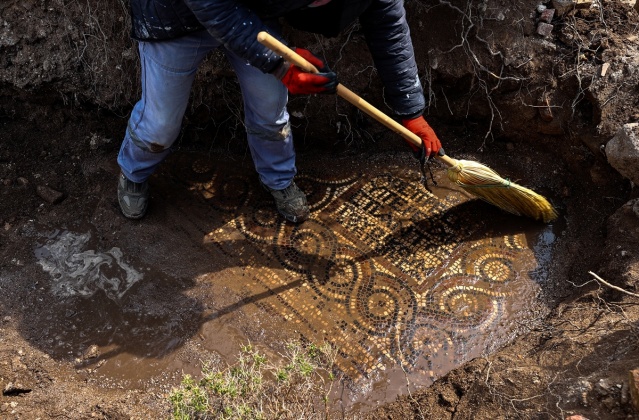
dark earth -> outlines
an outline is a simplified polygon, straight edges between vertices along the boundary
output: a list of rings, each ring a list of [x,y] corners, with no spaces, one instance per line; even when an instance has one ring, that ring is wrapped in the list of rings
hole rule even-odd
[[[197,227],[207,219],[211,233],[225,223],[187,188],[174,168],[186,156],[202,156],[244,170],[257,186],[243,132],[239,88],[229,67],[215,53],[201,68],[173,159],[151,179],[152,201],[148,217],[139,223],[124,219],[119,212],[115,192],[118,169],[115,160],[128,115],[139,94],[136,45],[129,39],[125,0],[4,0],[0,6],[0,377],[0,417],[10,419],[86,418],[125,419],[169,418],[168,391],[179,382],[179,373],[204,358],[232,358],[242,337],[264,341],[259,308],[236,292],[211,295],[200,279],[203,274],[231,269],[224,260],[213,259]],[[578,414],[590,419],[639,418],[630,397],[629,371],[639,368],[639,297],[639,252],[639,196],[631,183],[609,166],[602,148],[625,123],[639,122],[639,15],[632,5],[621,1],[595,2],[551,17],[552,31],[546,37],[537,33],[540,1],[408,1],[406,5],[420,71],[432,104],[426,116],[451,156],[483,162],[549,198],[561,215],[551,228],[557,234],[532,311],[534,316],[517,327],[517,334],[507,343],[446,373],[429,386],[415,386],[394,401],[367,404],[358,412],[335,412],[335,418],[530,419],[564,418]],[[320,165],[348,173],[347,162],[370,172],[400,163],[408,179],[419,180],[419,168],[402,141],[337,97],[295,97],[289,102],[301,171]],[[128,285],[115,285],[111,293],[69,297],[51,292],[51,278],[38,263],[39,246],[67,231],[90,232],[89,244],[128,266],[145,267],[145,276],[154,280],[134,286],[138,300],[117,300]],[[346,86],[386,112],[383,91],[357,25],[336,39],[325,39],[286,29],[289,41],[324,56]],[[215,334],[216,327],[239,342],[220,342],[214,352],[201,348],[199,342]],[[503,217],[484,208],[476,214],[487,226]],[[111,373],[97,372],[103,359],[120,363]],[[595,273],[627,294],[597,281],[589,272]],[[171,365],[163,365],[161,356],[172,354]],[[442,165],[432,164],[436,177],[444,171]],[[232,256],[232,244],[217,246]]]

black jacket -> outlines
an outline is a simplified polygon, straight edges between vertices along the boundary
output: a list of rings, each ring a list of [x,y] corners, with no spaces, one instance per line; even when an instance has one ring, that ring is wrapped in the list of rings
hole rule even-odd
[[[423,91],[419,78],[402,0],[333,0],[325,6],[310,8],[305,7],[314,0],[130,0],[133,29],[132,34],[135,39],[146,41],[170,39],[205,29],[226,47],[264,72],[271,72],[281,62],[281,57],[260,44],[256,39],[259,32],[267,29],[263,22],[272,19],[283,17],[293,26],[298,29],[335,37],[340,31],[358,18],[363,30],[377,69],[386,89],[386,99],[399,116],[418,116],[425,107]]]

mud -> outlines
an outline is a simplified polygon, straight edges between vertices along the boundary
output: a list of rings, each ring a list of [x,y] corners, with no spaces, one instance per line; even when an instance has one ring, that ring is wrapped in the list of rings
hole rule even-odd
[[[217,360],[230,360],[241,344],[251,343],[276,350],[287,336],[317,343],[327,341],[339,351],[337,366],[345,386],[336,401],[347,411],[363,412],[405,393],[407,380],[415,387],[427,386],[456,366],[507,343],[530,312],[542,279],[533,249],[542,243],[549,227],[501,212],[446,184],[445,167],[434,168],[433,195],[421,183],[418,165],[404,156],[367,156],[365,166],[353,159],[318,156],[302,161],[297,183],[307,192],[313,216],[300,227],[283,222],[274,210],[270,196],[259,187],[250,161],[229,162],[228,156],[178,153],[166,162],[164,171],[153,179],[154,202],[150,216],[140,223],[125,221],[113,238],[101,217],[76,222],[71,229],[60,219],[52,225],[29,224],[23,228],[26,246],[35,249],[29,263],[37,266],[30,300],[49,302],[47,307],[21,315],[23,326],[41,325],[38,336],[27,339],[55,359],[70,362],[81,372],[91,371],[102,383],[141,389],[151,380],[174,386],[182,371],[196,373],[202,356],[214,355]],[[197,360],[181,360],[182,348],[196,345]],[[100,171],[102,177],[116,179],[117,173],[112,161]],[[94,212],[107,211],[103,206],[114,198],[105,196]],[[194,278],[180,280],[176,273],[195,272]],[[157,231],[152,226],[165,223],[171,226]]]
[[[575,237],[586,238],[568,209],[593,209],[579,214],[578,219],[598,217],[627,194],[625,188],[606,183],[604,195],[562,194],[571,186],[570,168],[557,164],[543,166],[544,154],[520,145],[515,156],[505,147],[488,155],[472,151],[467,143],[456,142],[451,130],[451,145],[461,158],[484,161],[499,172],[544,193],[558,208],[562,217],[550,226],[509,214],[469,196],[447,182],[445,166],[432,164],[432,177],[424,181],[418,164],[392,135],[375,148],[356,152],[300,146],[298,183],[308,194],[313,211],[311,220],[297,227],[278,219],[268,194],[260,188],[248,152],[205,148],[185,141],[151,179],[152,193],[148,217],[138,223],[122,218],[115,198],[117,142],[105,136],[62,150],[57,143],[38,149],[25,149],[15,141],[4,142],[3,154],[25,153],[27,158],[4,164],[2,193],[4,197],[2,295],[8,361],[2,378],[31,391],[9,397],[20,405],[5,409],[26,417],[44,410],[32,405],[72,410],[77,419],[94,412],[106,397],[106,412],[135,417],[167,412],[167,394],[185,372],[197,375],[202,359],[223,365],[233,360],[241,345],[250,342],[275,355],[286,339],[327,340],[339,349],[339,384],[333,396],[338,412],[360,416],[409,393],[420,393],[470,361],[486,358],[538,323],[552,311],[557,281],[574,262]],[[6,132],[29,141],[47,133],[6,119]],[[102,125],[91,128],[116,137],[127,121],[120,117],[105,117]],[[65,192],[64,201],[50,204],[37,194],[39,184]],[[86,132],[87,124],[70,122],[62,139],[74,139]],[[59,393],[75,393],[83,403],[61,399]],[[112,390],[127,390],[124,394],[105,397]]]
[[[337,365],[341,383],[333,396],[336,406],[346,413],[364,413],[411,391],[419,390],[471,359],[494,352],[520,332],[522,324],[540,316],[539,288],[548,280],[548,264],[554,255],[552,249],[563,222],[550,225],[511,215],[478,200],[448,182],[444,165],[432,163],[432,178],[424,179],[416,161],[404,150],[396,151],[392,139],[384,150],[347,156],[310,148],[300,152],[298,184],[307,192],[312,211],[311,219],[298,227],[284,222],[275,212],[270,196],[259,185],[249,155],[217,151],[176,151],[152,178],[152,204],[147,218],[138,223],[124,219],[119,213],[114,193],[118,170],[115,160],[116,144],[104,141],[82,165],[81,174],[62,203],[41,205],[39,216],[15,225],[5,222],[5,233],[19,256],[2,272],[6,286],[20,278],[29,279],[29,286],[6,293],[2,304],[26,344],[73,369],[81,380],[102,387],[165,393],[178,383],[182,373],[197,374],[202,360],[228,362],[247,341],[275,353],[289,337],[318,343],[327,340],[340,351]],[[36,185],[14,183],[3,191],[17,203],[27,201]],[[34,181],[75,167],[74,160],[63,160]],[[495,168],[519,177],[514,167]]]
[[[277,218],[268,194],[259,187],[244,139],[238,88],[228,67],[213,55],[200,72],[176,151],[151,181],[152,203],[147,219],[134,223],[120,216],[114,192],[118,170],[115,159],[129,109],[138,94],[135,51],[127,37],[121,2],[8,2],[0,6],[3,22],[0,43],[5,71],[0,70],[0,357],[0,418],[163,418],[169,415],[168,393],[184,373],[198,374],[201,359],[225,366],[247,340],[274,356],[288,337],[331,342],[340,352],[334,417],[403,418],[564,418],[571,414],[617,419],[637,417],[629,399],[628,370],[639,366],[636,340],[639,315],[634,298],[595,282],[587,273],[593,270],[616,285],[637,293],[638,219],[632,210],[637,191],[607,164],[601,149],[619,124],[636,121],[637,14],[627,4],[605,2],[603,9],[579,10],[555,20],[551,38],[535,36],[536,4],[407,2],[418,59],[431,102],[428,116],[452,157],[481,161],[504,175],[548,197],[560,212],[560,220],[548,226],[508,214],[471,198],[446,182],[445,167],[432,165],[433,177],[424,185],[418,166],[401,140],[334,97],[292,98],[290,106],[298,151],[299,181],[314,206],[311,220],[298,228]],[[382,108],[385,100],[357,27],[342,38],[326,41],[289,31],[292,42],[323,53],[349,87]],[[610,63],[608,77],[601,74],[602,63]],[[48,22],[37,31],[31,22]]]

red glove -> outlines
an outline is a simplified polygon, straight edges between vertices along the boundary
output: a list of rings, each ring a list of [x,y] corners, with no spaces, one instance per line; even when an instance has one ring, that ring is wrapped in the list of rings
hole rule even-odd
[[[440,150],[442,146],[440,141],[434,131],[422,116],[412,119],[408,119],[402,120],[403,126],[413,133],[420,137],[422,141],[421,147],[407,141],[406,141],[413,151],[416,158],[421,161],[436,155]]]
[[[280,68],[273,73],[276,75],[284,73],[280,78],[281,82],[285,85],[291,94],[336,93],[337,83],[337,75],[329,69],[323,61],[307,50],[296,47],[295,52],[319,69],[319,73],[308,73],[295,65],[287,62],[283,62]]]

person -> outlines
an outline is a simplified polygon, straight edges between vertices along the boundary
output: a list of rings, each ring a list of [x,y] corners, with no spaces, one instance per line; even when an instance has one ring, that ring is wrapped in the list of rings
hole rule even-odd
[[[297,52],[321,70],[313,75],[304,72],[258,42],[257,33],[267,31],[282,41],[281,25],[285,23],[299,30],[335,37],[358,18],[376,67],[385,88],[386,99],[403,125],[422,139],[422,148],[411,146],[416,157],[421,160],[437,153],[441,147],[440,141],[422,115],[426,107],[402,0],[130,0],[132,36],[137,41],[140,58],[142,94],[131,113],[117,160],[121,170],[117,191],[119,205],[124,216],[131,219],[140,219],[146,214],[149,200],[148,179],[169,153],[179,133],[196,71],[208,52],[221,47],[239,79],[244,108],[244,120],[250,152],[261,184],[272,194],[277,210],[289,222],[300,223],[307,219],[310,213],[305,194],[295,184],[296,167],[295,152],[287,108],[288,95],[331,94],[336,92],[337,77],[322,60],[307,50],[298,48]]]

